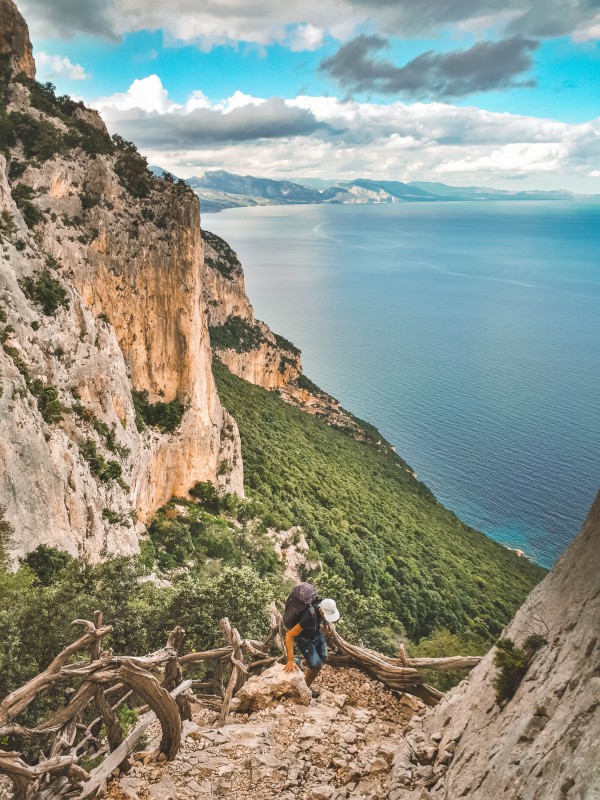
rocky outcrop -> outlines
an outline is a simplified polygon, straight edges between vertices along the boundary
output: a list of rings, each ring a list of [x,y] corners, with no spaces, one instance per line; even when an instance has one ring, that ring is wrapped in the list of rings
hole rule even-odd
[[[406,740],[396,756],[391,785],[391,800],[413,800],[468,797],[477,800],[506,797],[528,800],[594,800],[600,796],[600,769],[597,756],[600,746],[600,638],[597,627],[600,616],[600,498],[599,494],[582,529],[547,577],[536,587],[503,635],[520,645],[533,633],[547,641],[536,653],[514,696],[502,708],[497,702],[493,682],[497,673],[492,650],[473,672],[415,727],[414,742]]]
[[[229,491],[243,492],[243,473],[237,425],[220,404],[212,374],[207,319],[202,290],[202,250],[197,199],[187,187],[152,177],[132,145],[110,139],[99,116],[79,104],[61,101],[24,79],[8,85],[0,112],[16,126],[13,143],[0,158],[0,309],[0,372],[2,379],[0,430],[0,504],[13,528],[15,557],[44,542],[90,558],[137,552],[139,534],[156,509],[175,495],[184,495],[196,481],[210,481]],[[12,47],[13,58],[27,66],[27,29],[10,0],[2,0],[3,48]],[[133,400],[142,391],[148,404],[176,404],[180,412],[176,425],[143,428]]]
[[[249,382],[268,390],[276,391],[283,400],[345,431],[360,441],[380,439],[376,431],[369,431],[342,407],[340,403],[309,380],[303,375],[300,350],[284,338],[272,332],[266,324],[255,319],[253,309],[246,294],[242,266],[236,254],[224,240],[212,233],[204,232],[204,263],[203,280],[205,304],[208,310],[209,328],[213,351],[232,373]]]
[[[0,58],[5,58],[10,71],[15,74],[23,73],[29,78],[35,78],[35,64],[32,53],[32,47],[27,26],[16,6],[12,0],[0,0]]]
[[[267,325],[255,319],[253,309],[246,294],[242,267],[236,254],[223,239],[206,231],[203,236],[204,248],[204,269],[203,276],[204,298],[208,313],[208,319],[213,349],[220,359],[233,373],[246,380],[267,389],[286,389],[293,386],[302,372],[300,351],[289,342],[273,333]]]

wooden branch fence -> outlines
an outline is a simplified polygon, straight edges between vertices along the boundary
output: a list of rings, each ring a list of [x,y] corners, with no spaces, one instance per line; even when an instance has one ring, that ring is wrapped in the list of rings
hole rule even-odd
[[[34,764],[29,746],[26,757],[21,751],[0,749],[0,772],[12,780],[15,800],[81,800],[103,796],[109,778],[128,768],[129,759],[148,728],[157,720],[162,728],[159,746],[152,753],[136,753],[135,758],[163,761],[173,759],[180,748],[182,721],[191,718],[191,701],[207,706],[219,713],[219,725],[223,724],[229,712],[232,699],[248,678],[286,658],[284,625],[278,608],[272,603],[270,609],[270,632],[264,642],[243,639],[227,618],[219,622],[225,645],[208,651],[180,655],[186,632],[178,626],[170,633],[163,649],[142,657],[115,656],[111,650],[102,650],[102,639],[112,632],[112,626],[103,624],[102,612],[96,611],[93,621],[75,620],[72,625],[83,629],[83,634],[60,653],[44,671],[10,694],[0,704],[0,737],[22,744],[38,737],[45,743]],[[415,695],[431,706],[438,703],[443,694],[424,682],[420,669],[471,669],[481,660],[477,657],[457,657],[438,659],[409,659],[402,649],[396,659],[347,643],[331,624],[326,631],[330,649],[329,664],[335,668],[353,667],[376,679],[389,689]],[[41,694],[55,687],[65,690],[69,702],[35,727],[28,727],[17,722],[18,717]],[[136,706],[139,718],[132,730],[125,735],[117,710],[126,703]],[[184,678],[184,674],[208,662],[212,663],[212,677],[209,681]]]

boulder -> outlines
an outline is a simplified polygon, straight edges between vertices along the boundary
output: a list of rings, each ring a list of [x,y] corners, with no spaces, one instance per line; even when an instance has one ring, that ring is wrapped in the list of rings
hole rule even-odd
[[[163,775],[157,783],[151,783],[148,787],[148,800],[177,800],[178,797],[176,784],[171,777],[167,775]]]
[[[126,776],[120,780],[119,786],[124,796],[129,800],[138,800],[139,795],[144,785],[141,779],[129,776]]]
[[[250,678],[239,691],[232,706],[232,711],[243,712],[250,712],[276,706],[285,700],[301,705],[308,706],[311,700],[311,694],[300,671],[285,673],[283,665],[277,664],[261,674]]]

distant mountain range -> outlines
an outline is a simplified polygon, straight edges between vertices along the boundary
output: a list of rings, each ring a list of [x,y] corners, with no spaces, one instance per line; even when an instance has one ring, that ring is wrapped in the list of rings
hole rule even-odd
[[[396,181],[361,179],[339,182],[298,178],[294,181],[280,180],[238,175],[221,170],[214,170],[186,180],[200,199],[203,212],[217,212],[228,208],[265,205],[302,204],[363,204],[411,202],[442,202],[466,200],[494,201],[503,200],[600,200],[600,196],[584,196],[561,190],[549,191],[511,191],[480,187],[456,187],[437,182],[427,182],[415,181],[407,183]],[[160,167],[152,166],[151,170],[159,176],[164,172]]]

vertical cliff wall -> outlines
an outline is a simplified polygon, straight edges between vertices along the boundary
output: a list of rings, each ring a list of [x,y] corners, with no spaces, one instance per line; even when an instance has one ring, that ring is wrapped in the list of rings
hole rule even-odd
[[[208,316],[210,338],[214,354],[238,377],[269,390],[276,391],[283,400],[345,431],[359,440],[380,438],[377,432],[369,433],[366,426],[358,421],[342,407],[340,403],[309,380],[303,373],[300,350],[289,341],[273,332],[265,323],[255,319],[254,312],[245,291],[243,268],[237,255],[225,241],[215,234],[205,231],[203,235],[204,254],[203,289]]]
[[[244,491],[238,428],[220,404],[212,375],[206,311],[202,291],[203,274],[198,202],[188,187],[153,178],[130,143],[111,140],[99,116],[78,104],[60,99],[34,82],[27,27],[11,0],[0,0],[0,48],[4,77],[0,111],[5,132],[0,159],[0,319],[2,395],[0,399],[0,502],[15,530],[14,553],[22,553],[44,542],[97,559],[102,554],[137,551],[136,524],[148,521],[155,509],[175,494],[184,494],[197,481],[212,481],[231,491]],[[176,402],[181,413],[176,425],[142,427],[133,401],[135,393],[144,392],[147,404]]]
[[[547,641],[536,653],[514,696],[502,707],[496,702],[494,652],[490,652],[469,678],[452,691],[416,728],[397,754],[392,782],[391,800],[415,800],[467,798],[474,800],[505,798],[530,800],[596,800],[600,797],[600,637],[600,498],[599,494],[582,529],[547,577],[535,588],[503,635],[520,646],[531,633],[542,636]]]

